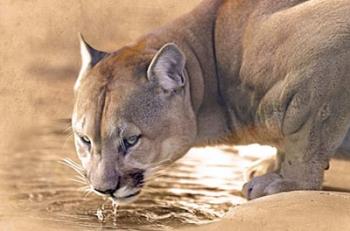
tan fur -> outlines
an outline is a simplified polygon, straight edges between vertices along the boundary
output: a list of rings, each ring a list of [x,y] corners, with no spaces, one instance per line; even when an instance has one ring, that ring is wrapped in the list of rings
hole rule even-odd
[[[348,132],[350,124],[350,17],[350,0],[331,1],[323,0],[285,0],[281,1],[261,0],[206,0],[190,13],[163,27],[143,37],[136,43],[104,56],[97,63],[86,70],[76,90],[76,101],[73,117],[73,126],[78,134],[90,136],[92,147],[90,153],[77,142],[77,149],[80,156],[90,156],[84,163],[91,183],[95,187],[110,188],[109,186],[133,180],[126,175],[136,169],[144,171],[173,162],[185,154],[190,147],[221,143],[232,144],[259,143],[272,145],[285,152],[280,171],[255,178],[245,186],[244,191],[249,199],[284,191],[303,189],[320,189],[323,173],[331,156],[342,143]],[[143,134],[138,144],[124,156],[118,150],[121,140],[121,130],[128,135]],[[83,128],[78,126],[81,120],[85,120]],[[153,67],[154,61],[159,66]],[[185,68],[180,66],[185,61]]]

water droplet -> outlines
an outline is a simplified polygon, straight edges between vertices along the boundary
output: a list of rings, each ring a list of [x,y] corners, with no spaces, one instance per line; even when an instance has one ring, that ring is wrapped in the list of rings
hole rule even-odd
[[[114,217],[116,217],[119,203],[116,201],[112,201],[113,213]]]
[[[103,222],[104,220],[103,210],[99,208],[98,210],[97,208],[96,215],[99,221]]]
[[[116,226],[117,226],[117,217],[118,205],[119,205],[118,201],[114,200],[112,200],[112,204],[113,212],[112,210],[113,218],[113,225]]]

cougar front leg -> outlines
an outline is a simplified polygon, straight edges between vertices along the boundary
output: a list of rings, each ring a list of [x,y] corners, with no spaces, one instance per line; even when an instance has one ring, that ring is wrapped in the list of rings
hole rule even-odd
[[[254,178],[244,186],[243,191],[244,194],[247,199],[254,199],[263,196],[283,192],[297,190],[317,190],[321,188],[323,178],[324,166],[327,166],[328,159],[318,159],[316,154],[315,157],[311,159],[306,161],[294,158],[290,158],[285,160],[282,164],[280,171],[271,172],[264,175],[260,176]]]
[[[335,113],[333,117],[327,116],[326,119],[322,113],[318,113],[313,117],[309,117],[308,119],[298,131],[290,135],[284,137],[285,156],[282,160],[280,169],[270,173],[260,176],[254,178],[243,186],[243,193],[247,199],[252,199],[267,195],[283,192],[297,190],[317,190],[321,189],[324,174],[324,170],[328,168],[330,158],[341,143],[344,138],[349,127],[349,121],[348,116],[340,116]]]

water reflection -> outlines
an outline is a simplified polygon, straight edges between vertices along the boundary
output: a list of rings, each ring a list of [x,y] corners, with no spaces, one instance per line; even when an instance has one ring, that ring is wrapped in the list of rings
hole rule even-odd
[[[58,162],[64,158],[76,159],[69,130],[64,128],[68,126],[66,121],[62,121],[53,126],[37,128],[19,136],[21,145],[13,150],[3,150],[0,171],[1,199],[8,200],[11,210],[3,206],[0,211],[0,218],[5,219],[20,220],[24,217],[35,221],[43,221],[53,226],[66,224],[70,229],[83,228],[87,230],[93,230],[97,228],[114,229],[122,230],[131,228],[141,230],[157,229],[162,230],[167,227],[176,227],[186,224],[202,224],[210,222],[222,217],[229,208],[245,200],[240,197],[240,191],[243,181],[243,171],[257,158],[253,156],[240,156],[236,149],[229,147],[198,149],[192,149],[186,156],[149,183],[137,201],[128,205],[121,205],[116,214],[110,201],[94,195],[88,195],[78,190],[82,185],[74,181],[75,172]]]

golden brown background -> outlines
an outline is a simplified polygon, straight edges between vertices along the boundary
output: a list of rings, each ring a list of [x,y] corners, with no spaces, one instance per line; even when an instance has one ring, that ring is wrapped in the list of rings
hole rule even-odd
[[[1,115],[0,126],[2,140],[1,145],[9,146],[20,144],[25,137],[18,137],[26,127],[39,123],[45,123],[57,118],[68,118],[71,112],[73,100],[72,88],[79,69],[80,62],[79,51],[78,33],[82,32],[89,42],[101,50],[112,51],[134,40],[139,36],[173,19],[177,16],[192,9],[201,0],[132,0],[74,1],[32,0],[27,1],[15,0],[1,0],[0,5],[0,110]]]

